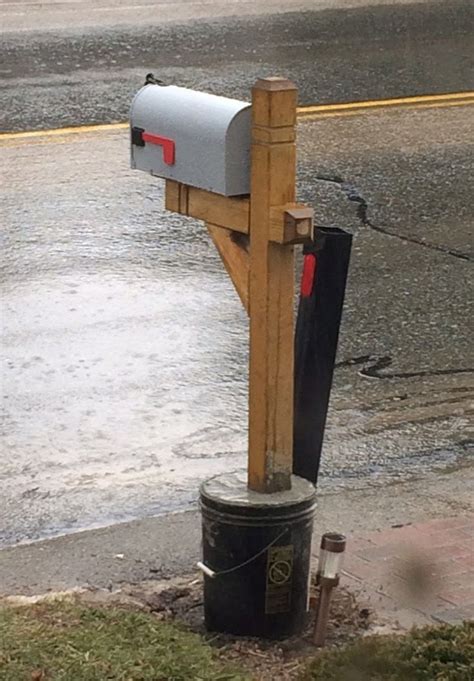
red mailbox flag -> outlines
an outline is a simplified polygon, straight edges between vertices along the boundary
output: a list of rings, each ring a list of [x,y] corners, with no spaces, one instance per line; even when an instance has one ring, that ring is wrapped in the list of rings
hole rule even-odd
[[[146,132],[142,132],[142,138],[144,142],[148,142],[157,145],[162,146],[163,150],[163,159],[166,165],[174,165],[175,161],[175,143],[172,139],[150,133]]]

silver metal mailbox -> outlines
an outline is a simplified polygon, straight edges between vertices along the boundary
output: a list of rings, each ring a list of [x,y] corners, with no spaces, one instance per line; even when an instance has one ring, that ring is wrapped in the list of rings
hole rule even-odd
[[[131,168],[147,171],[156,176],[169,179],[228,196],[250,194],[250,153],[251,107],[249,103],[174,86],[162,86],[150,84],[143,87],[134,98],[131,110]]]

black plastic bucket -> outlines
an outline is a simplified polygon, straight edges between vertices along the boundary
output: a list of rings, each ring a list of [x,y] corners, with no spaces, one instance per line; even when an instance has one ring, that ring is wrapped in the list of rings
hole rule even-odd
[[[293,475],[291,491],[270,494],[263,494],[249,491],[245,474],[231,473],[213,478],[201,486],[200,495],[203,525],[203,564],[214,576],[204,575],[204,598],[205,620],[208,630],[238,635],[271,638],[284,638],[302,631],[307,621],[311,542],[316,493],[313,483]]]

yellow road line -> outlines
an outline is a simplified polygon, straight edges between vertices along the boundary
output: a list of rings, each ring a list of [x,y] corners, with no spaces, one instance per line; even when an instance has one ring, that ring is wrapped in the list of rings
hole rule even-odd
[[[350,110],[326,112],[321,112],[309,113],[300,117],[302,122],[328,118],[343,117],[361,115],[374,112],[373,109],[366,110],[359,108],[355,110]],[[432,103],[425,103],[406,108],[412,108],[416,110],[420,110],[436,108],[443,108],[456,106],[459,107],[469,105],[474,105],[474,98],[468,98],[460,100]]]
[[[33,138],[49,136],[49,137],[76,134],[99,132],[108,131],[119,130],[127,128],[129,124],[126,122],[119,122],[121,123],[87,125],[66,127],[62,128],[15,132],[4,132],[0,133],[0,140],[8,140]]]
[[[311,114],[331,112],[341,112],[347,110],[353,110],[421,105],[426,104],[434,104],[474,98],[474,91],[466,91],[468,92],[449,93],[438,95],[428,95],[389,99],[373,100],[345,103],[299,107],[298,112],[302,116]]]
[[[372,100],[346,103],[305,106],[298,108],[298,116],[302,119],[326,118],[330,117],[361,114],[380,109],[403,107],[419,109],[453,106],[460,106],[474,103],[474,91],[450,93],[436,95],[427,95],[390,99]],[[61,128],[18,132],[0,132],[0,143],[15,140],[75,135],[79,134],[122,130],[128,128],[128,122],[118,122],[118,123],[75,126]]]

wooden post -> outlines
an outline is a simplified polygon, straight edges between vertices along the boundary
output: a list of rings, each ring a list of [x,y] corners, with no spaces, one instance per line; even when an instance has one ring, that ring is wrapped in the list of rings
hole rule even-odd
[[[293,452],[294,281],[294,246],[270,242],[272,208],[295,202],[296,168],[295,131],[296,119],[297,89],[289,80],[278,78],[259,79],[252,91],[252,140],[251,163],[249,302],[250,318],[249,450],[248,477],[249,489],[267,493],[290,489]]]
[[[209,232],[250,318],[249,442],[248,485],[251,490],[268,493],[290,489],[293,464],[294,318],[294,244],[310,242],[313,237],[313,209],[295,202],[296,188],[296,119],[297,90],[294,84],[283,78],[259,79],[252,90],[251,174],[251,196],[229,197],[166,179],[166,209],[205,221]]]

